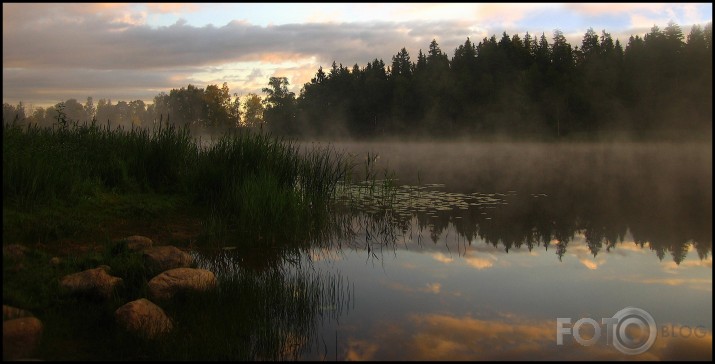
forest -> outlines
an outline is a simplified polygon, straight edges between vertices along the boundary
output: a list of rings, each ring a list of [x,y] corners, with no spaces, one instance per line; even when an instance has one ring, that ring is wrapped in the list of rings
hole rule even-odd
[[[304,84],[297,95],[290,90],[287,77],[270,77],[262,94],[232,95],[226,83],[202,88],[192,85],[156,95],[151,105],[139,100],[127,102],[88,98],[83,104],[73,98],[46,108],[28,108],[22,102],[15,105],[3,103],[3,120],[50,126],[61,120],[90,121],[125,127],[150,127],[161,122],[204,128],[260,127],[274,134],[294,138],[413,138],[496,137],[550,139],[566,137],[579,138],[611,138],[617,136],[640,138],[672,136],[712,138],[712,24],[694,25],[686,36],[679,25],[671,21],[662,30],[655,24],[647,34],[631,36],[625,46],[604,30],[599,34],[589,27],[579,46],[571,46],[559,29],[548,40],[546,35],[519,34],[486,37],[476,44],[468,38],[454,50],[451,59],[435,40],[431,41],[426,52],[420,50],[415,59],[404,47],[394,55],[389,63],[377,58],[363,66],[356,64],[350,67],[334,61],[329,69],[319,68],[310,82]]]

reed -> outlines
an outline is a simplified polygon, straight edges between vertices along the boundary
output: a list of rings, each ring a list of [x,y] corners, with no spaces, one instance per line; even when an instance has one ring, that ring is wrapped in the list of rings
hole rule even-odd
[[[151,129],[127,129],[95,124],[59,124],[53,128],[41,128],[31,125],[24,128],[12,123],[5,123],[3,133],[3,211],[36,213],[63,205],[76,206],[87,200],[99,199],[102,193],[114,193],[122,195],[151,194],[165,196],[183,196],[202,211],[211,211],[204,218],[223,225],[218,231],[229,231],[247,238],[286,239],[306,239],[327,215],[326,208],[333,199],[339,181],[343,179],[349,166],[338,153],[328,148],[318,148],[303,152],[293,143],[266,134],[244,131],[227,134],[203,148],[187,129],[160,124]]]
[[[391,185],[388,177],[377,182],[371,161],[365,178],[370,184],[357,185],[351,178],[354,164],[329,147],[301,148],[292,142],[249,131],[234,131],[204,145],[186,129],[161,124],[151,129],[126,129],[92,123],[81,124],[64,122],[51,129],[5,123],[3,130],[3,240],[15,242],[48,242],[76,236],[114,219],[144,220],[187,208],[202,221],[204,249],[214,244],[240,247],[240,257],[201,258],[198,265],[215,270],[220,279],[218,289],[205,295],[183,297],[165,309],[176,321],[176,331],[167,338],[148,345],[115,328],[111,314],[124,302],[146,296],[148,273],[144,270],[140,254],[128,250],[125,244],[111,242],[117,236],[105,231],[104,249],[93,254],[59,256],[63,262],[54,267],[47,264],[52,255],[33,250],[26,262],[28,269],[12,271],[13,262],[3,259],[3,303],[30,309],[48,326],[38,355],[49,360],[184,360],[207,359],[217,360],[296,359],[311,345],[317,320],[341,313],[346,290],[340,278],[311,275],[311,269],[285,267],[304,256],[300,254],[320,243],[335,241],[335,234],[349,221],[337,212],[337,198],[344,192],[372,195],[389,202],[384,193]],[[56,283],[63,275],[102,265],[112,266],[112,274],[124,278],[126,288],[103,304],[62,296]]]

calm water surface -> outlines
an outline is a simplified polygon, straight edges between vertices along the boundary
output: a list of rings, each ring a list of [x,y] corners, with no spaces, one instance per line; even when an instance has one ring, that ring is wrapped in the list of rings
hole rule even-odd
[[[427,360],[712,359],[712,144],[651,144],[412,143],[341,143],[332,145],[359,163],[370,157],[377,194],[364,192],[345,201],[350,231],[305,254],[301,268],[339,282],[330,293],[342,297],[319,307],[314,330],[302,344],[299,360]],[[380,209],[380,178],[397,178],[392,211]],[[614,337],[603,321],[630,306],[651,314],[655,328],[641,313],[621,318]],[[570,319],[562,326],[562,345],[557,345],[557,318]],[[625,354],[620,348],[648,350],[636,355]],[[580,341],[575,339],[572,331],[578,322]],[[656,332],[654,343],[647,344],[651,329]]]

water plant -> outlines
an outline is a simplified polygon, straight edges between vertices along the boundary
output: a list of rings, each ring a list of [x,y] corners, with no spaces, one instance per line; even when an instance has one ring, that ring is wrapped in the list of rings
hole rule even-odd
[[[293,143],[261,133],[238,130],[202,147],[187,128],[158,124],[150,129],[101,126],[94,122],[81,125],[63,122],[56,128],[42,128],[32,125],[23,128],[13,123],[5,123],[3,131],[3,209],[9,218],[4,218],[4,238],[32,240],[59,238],[89,230],[89,226],[76,226],[68,231],[56,230],[51,234],[16,234],[23,231],[22,216],[52,215],[54,223],[67,220],[59,210],[81,210],[88,215],[105,214],[109,207],[105,203],[109,194],[123,197],[144,194],[182,202],[172,209],[190,209],[197,218],[210,220],[223,226],[215,231],[230,231],[249,241],[286,239],[295,240],[307,239],[311,231],[320,227],[325,216],[325,208],[332,200],[338,184],[345,177],[348,166],[335,151],[325,147],[302,151]],[[49,223],[40,223],[34,230],[41,230]]]
[[[25,270],[10,271],[11,264],[4,259],[3,302],[32,310],[48,326],[39,356],[49,360],[164,359],[227,359],[236,360],[297,358],[311,336],[316,320],[340,306],[331,298],[342,289],[338,281],[314,277],[300,269],[284,267],[297,261],[316,242],[330,242],[324,235],[333,233],[345,221],[333,214],[336,198],[353,166],[330,147],[299,148],[296,144],[261,133],[240,130],[203,144],[185,128],[159,124],[150,129],[112,127],[95,123],[71,123],[60,115],[55,129],[5,123],[3,130],[3,242],[38,243],[60,251],[69,239],[97,243],[99,250],[61,255],[62,264],[48,267],[49,253],[33,250]],[[138,253],[129,251],[125,245],[111,241],[119,237],[116,226],[145,226],[152,221],[166,222],[184,217],[199,220],[202,230],[198,237],[202,249],[236,246],[232,270],[220,272],[219,289],[204,297],[189,297],[166,309],[177,321],[177,331],[164,341],[148,345],[118,330],[112,322],[112,311],[128,300],[145,296],[147,276]],[[111,265],[113,273],[125,280],[127,288],[103,305],[60,296],[56,282],[64,275],[102,264]],[[204,260],[202,264],[213,267],[217,264]]]

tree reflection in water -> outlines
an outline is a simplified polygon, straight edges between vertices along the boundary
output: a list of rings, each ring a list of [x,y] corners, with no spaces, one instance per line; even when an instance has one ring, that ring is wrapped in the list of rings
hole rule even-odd
[[[648,247],[662,260],[669,253],[677,264],[684,259],[690,245],[702,260],[709,254],[712,244],[712,145],[699,144],[637,143],[610,144],[588,143],[581,144],[479,143],[374,143],[369,146],[392,158],[390,165],[373,167],[395,167],[393,188],[379,190],[385,181],[372,182],[371,186],[351,186],[347,192],[345,213],[357,215],[355,231],[366,230],[366,239],[373,243],[377,236],[383,235],[383,243],[417,233],[419,242],[426,236],[436,243],[449,226],[470,243],[477,238],[507,251],[513,248],[554,247],[560,259],[574,237],[582,234],[594,257],[604,249],[611,250],[630,232],[634,242],[643,248]],[[347,150],[367,147],[348,144]],[[413,218],[417,228],[410,232]],[[408,185],[420,181],[420,185]]]

